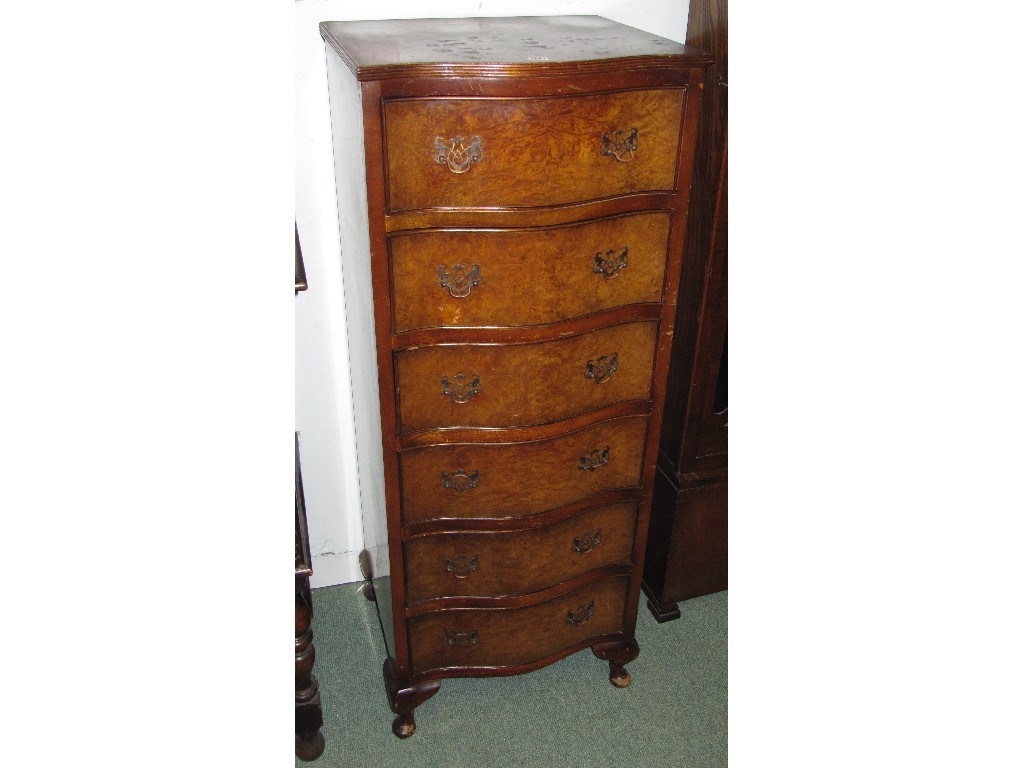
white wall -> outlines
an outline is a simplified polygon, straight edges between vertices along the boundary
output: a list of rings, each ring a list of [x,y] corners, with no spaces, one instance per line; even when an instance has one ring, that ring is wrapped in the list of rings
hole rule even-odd
[[[357,561],[362,542],[344,305],[342,298],[342,282],[324,46],[317,27],[321,21],[395,18],[586,14],[599,15],[680,42],[684,41],[688,6],[687,0],[435,0],[428,4],[420,0],[380,0],[365,4],[344,0],[297,0],[295,56],[296,91],[295,212],[310,290],[296,296],[296,428],[300,433],[300,446],[314,575],[311,582],[314,587],[357,581],[360,577]]]

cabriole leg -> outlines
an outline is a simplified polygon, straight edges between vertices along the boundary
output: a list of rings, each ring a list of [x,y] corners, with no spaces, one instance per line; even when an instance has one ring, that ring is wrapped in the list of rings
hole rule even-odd
[[[413,713],[414,709],[435,694],[440,686],[440,680],[429,680],[410,685],[401,685],[396,678],[393,661],[389,657],[384,664],[384,676],[391,707],[397,716],[393,722],[392,729],[397,738],[409,738],[416,731],[416,725]]]
[[[631,677],[624,665],[637,658],[639,654],[639,646],[634,638],[629,641],[597,645],[592,648],[593,652],[598,658],[609,662],[609,679],[612,685],[619,688],[624,688],[629,686],[631,682]]]

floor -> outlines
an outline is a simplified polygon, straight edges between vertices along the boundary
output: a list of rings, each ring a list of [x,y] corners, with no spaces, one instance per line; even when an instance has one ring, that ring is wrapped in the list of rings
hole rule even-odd
[[[398,740],[390,730],[392,718],[380,672],[385,653],[375,605],[362,597],[356,583],[314,590],[315,673],[319,681],[324,713],[325,752],[312,765],[359,768],[398,767],[478,768],[500,766],[559,768],[724,768],[727,764],[727,591],[681,603],[682,618],[658,625],[642,603],[636,630],[641,656],[627,666],[634,680],[628,689],[615,689],[607,680],[607,666],[586,649],[543,669],[513,677],[444,680],[438,693],[416,710],[417,732],[408,740]]]

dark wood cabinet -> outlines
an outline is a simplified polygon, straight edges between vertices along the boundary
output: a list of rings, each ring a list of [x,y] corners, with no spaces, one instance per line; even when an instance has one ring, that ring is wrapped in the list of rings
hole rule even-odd
[[[727,93],[728,73],[726,0],[691,0],[686,43],[710,51],[716,59],[709,72],[696,148],[683,277],[662,430],[644,581],[650,610],[660,622],[679,617],[678,601],[727,589],[727,549]]]
[[[707,54],[605,19],[587,16],[323,23],[320,30],[327,44],[342,253],[357,415],[356,427],[366,548],[362,562],[372,583],[388,647],[385,675],[398,737],[414,732],[413,710],[451,676],[506,675],[530,671],[587,647],[608,664],[611,683],[622,688],[631,680],[624,666],[640,653],[634,635],[687,218],[687,204]]]

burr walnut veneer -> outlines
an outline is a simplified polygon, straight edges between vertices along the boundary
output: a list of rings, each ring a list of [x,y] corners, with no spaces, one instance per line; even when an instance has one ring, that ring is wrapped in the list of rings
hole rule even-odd
[[[624,665],[639,653],[634,634],[681,266],[694,146],[707,54],[594,16],[325,23],[345,292],[352,369],[365,550],[361,562],[378,606],[388,651],[384,672],[399,737],[413,734],[413,709],[435,693],[444,677],[513,674],[529,671],[588,647],[609,664],[612,684],[630,684]]]

